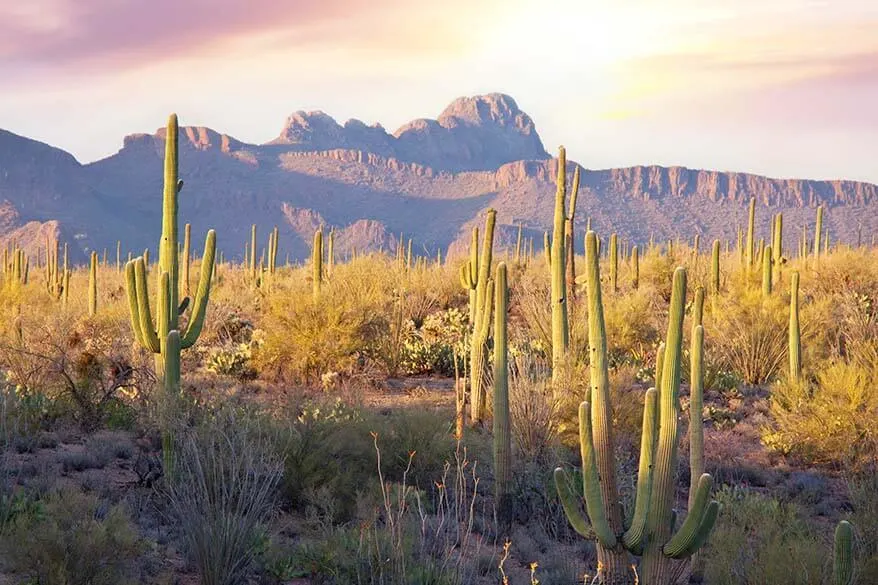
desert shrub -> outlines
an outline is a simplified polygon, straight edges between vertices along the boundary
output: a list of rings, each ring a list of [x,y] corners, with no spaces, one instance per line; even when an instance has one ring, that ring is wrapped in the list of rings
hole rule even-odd
[[[315,402],[306,404],[294,417],[280,439],[285,461],[284,493],[290,505],[320,518],[321,523],[330,525],[349,521],[357,511],[357,497],[374,497],[376,493],[376,455],[373,443],[372,432],[380,438],[383,455],[383,472],[386,479],[393,482],[401,481],[404,474],[412,485],[429,488],[455,450],[450,431],[451,417],[439,417],[433,412],[405,411],[388,415],[371,415],[345,405],[340,399],[333,402]],[[409,456],[413,453],[413,461],[409,468]]]
[[[796,507],[742,488],[723,486],[714,496],[722,507],[721,515],[703,553],[703,564],[706,582],[717,585],[761,585],[771,583],[782,583],[792,585],[822,585],[828,575],[826,562],[830,557],[829,536],[815,534],[802,518],[800,512]]]
[[[764,298],[758,288],[746,287],[721,298],[716,311],[712,312],[709,327],[712,352],[716,359],[739,374],[746,384],[757,385],[772,379],[784,364],[787,356],[788,330],[788,300],[777,294]]]
[[[611,365],[627,363],[642,363],[644,356],[656,347],[665,334],[659,330],[659,319],[663,311],[658,310],[658,299],[654,298],[654,292],[644,286],[624,294],[607,294],[604,298],[604,309],[609,359]],[[605,284],[604,289],[610,289]]]
[[[816,380],[802,382],[784,381],[774,385],[771,400],[771,411],[775,420],[775,427],[764,432],[763,441],[772,448],[786,454],[791,454],[811,464],[845,463],[857,465],[873,461],[878,452],[878,370],[866,370],[857,364],[840,361],[828,365],[816,374]]]
[[[282,465],[243,430],[209,425],[182,439],[177,449],[174,468],[166,487],[167,502],[181,532],[186,551],[191,561],[197,567],[202,585],[228,585],[241,582],[257,553],[263,525],[272,514],[276,487],[281,477]]]
[[[265,341],[254,354],[254,365],[260,372],[273,374],[284,379],[314,383],[324,374],[330,372],[349,373],[356,367],[360,352],[368,345],[378,317],[374,312],[374,308],[350,295],[333,294],[333,290],[327,290],[315,301],[309,291],[293,291],[286,295],[280,295],[272,300],[263,319]]]
[[[854,525],[859,543],[857,564],[859,568],[857,583],[862,585],[878,582],[878,524],[875,520],[878,516],[878,466],[874,463],[852,475],[848,481],[848,492],[853,512],[850,521]]]
[[[46,585],[114,585],[138,582],[137,575],[132,574],[133,561],[141,550],[141,543],[124,509],[119,505],[109,507],[97,498],[75,490],[68,489],[61,492],[52,492],[25,513],[17,514],[0,538],[0,543],[10,570],[26,579]]]

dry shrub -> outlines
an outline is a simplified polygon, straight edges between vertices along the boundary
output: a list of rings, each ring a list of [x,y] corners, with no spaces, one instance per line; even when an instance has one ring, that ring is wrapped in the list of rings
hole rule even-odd
[[[740,375],[747,384],[754,385],[762,384],[776,375],[784,364],[787,356],[788,332],[788,299],[779,294],[764,297],[759,289],[746,287],[720,299],[710,322],[711,337],[716,358]]]

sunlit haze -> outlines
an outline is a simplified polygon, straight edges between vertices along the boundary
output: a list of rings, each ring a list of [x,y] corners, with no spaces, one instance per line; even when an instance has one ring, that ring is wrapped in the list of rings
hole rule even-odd
[[[456,97],[497,91],[509,94],[531,115],[549,152],[564,144],[570,157],[591,168],[657,164],[753,172],[781,177],[858,179],[878,182],[875,148],[878,131],[878,3],[871,0],[612,0],[446,0],[442,1],[354,0],[34,0],[0,4],[0,127],[68,150],[85,163],[118,151],[125,133],[152,132],[175,110],[186,125],[205,125],[248,142],[266,142],[277,135],[286,116],[296,110],[322,109],[341,122],[352,116],[393,130],[412,118],[435,117]]]

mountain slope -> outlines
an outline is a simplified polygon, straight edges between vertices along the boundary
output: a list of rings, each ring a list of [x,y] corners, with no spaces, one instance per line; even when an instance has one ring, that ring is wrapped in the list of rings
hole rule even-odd
[[[509,96],[491,94],[455,100],[434,120],[416,120],[389,134],[379,125],[369,126],[354,119],[341,125],[323,112],[296,112],[289,117],[278,138],[266,144],[249,144],[205,127],[181,127],[180,173],[186,184],[180,196],[181,220],[192,223],[196,239],[214,227],[226,257],[241,257],[252,223],[257,223],[261,241],[276,224],[281,234],[281,257],[306,258],[313,232],[320,224],[337,227],[339,252],[392,246],[400,236],[414,239],[417,252],[456,251],[489,206],[497,209],[500,244],[513,241],[519,222],[541,248],[543,230],[550,229],[557,162],[548,156],[532,121]],[[771,214],[784,210],[790,249],[805,223],[813,222],[815,205],[827,206],[825,222],[835,240],[853,241],[859,224],[868,239],[878,227],[878,186],[848,181],[780,180],[747,174],[692,170],[681,167],[641,166],[621,169],[584,170],[576,220],[583,228],[589,216],[596,229],[640,242],[701,234],[703,242],[716,237],[730,239],[746,221],[747,202],[754,196],[759,203],[757,223],[766,235]],[[50,223],[73,246],[74,258],[82,261],[84,250],[113,248],[120,239],[126,252],[155,248],[160,231],[164,131],[126,136],[117,154],[85,166],[63,151],[7,132],[0,132],[0,228],[7,235],[31,222]]]

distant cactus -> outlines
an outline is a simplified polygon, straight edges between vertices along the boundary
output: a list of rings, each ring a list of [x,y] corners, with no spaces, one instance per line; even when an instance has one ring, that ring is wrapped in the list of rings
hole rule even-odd
[[[616,233],[612,233],[610,238],[609,249],[609,260],[610,280],[613,293],[618,291],[618,242]]]
[[[523,225],[519,222],[516,242],[515,253],[514,261],[516,266],[522,266],[522,255],[521,257],[522,247]]]
[[[762,292],[765,297],[771,295],[773,286],[772,277],[772,250],[771,246],[766,246],[762,252]]]
[[[755,198],[751,198],[749,206],[748,223],[748,227],[746,241],[746,265],[752,268],[755,262],[755,239],[755,206],[756,202]]]
[[[637,245],[633,245],[631,254],[632,272],[632,288],[636,290],[639,286],[639,249]]]
[[[774,282],[779,282],[783,261],[783,217],[782,213],[777,213],[774,219],[771,248],[772,248],[772,278]]]
[[[721,287],[720,268],[720,242],[718,239],[713,241],[711,264],[711,293],[714,295],[718,295]]]
[[[95,316],[97,311],[97,282],[98,260],[98,256],[96,251],[92,251],[90,258],[89,285],[88,290],[88,315],[91,317]]]
[[[312,249],[312,279],[313,297],[316,302],[320,298],[323,275],[323,260],[324,256],[323,241],[323,234],[322,229],[318,229],[315,233]]]
[[[799,272],[793,272],[791,278],[791,287],[788,344],[789,362],[790,369],[789,374],[792,381],[799,383],[802,378],[802,361],[801,354],[802,350],[801,343],[799,317]]]
[[[823,231],[823,206],[821,205],[817,207],[817,208],[813,253],[815,261],[819,260],[821,248],[821,239]]]

